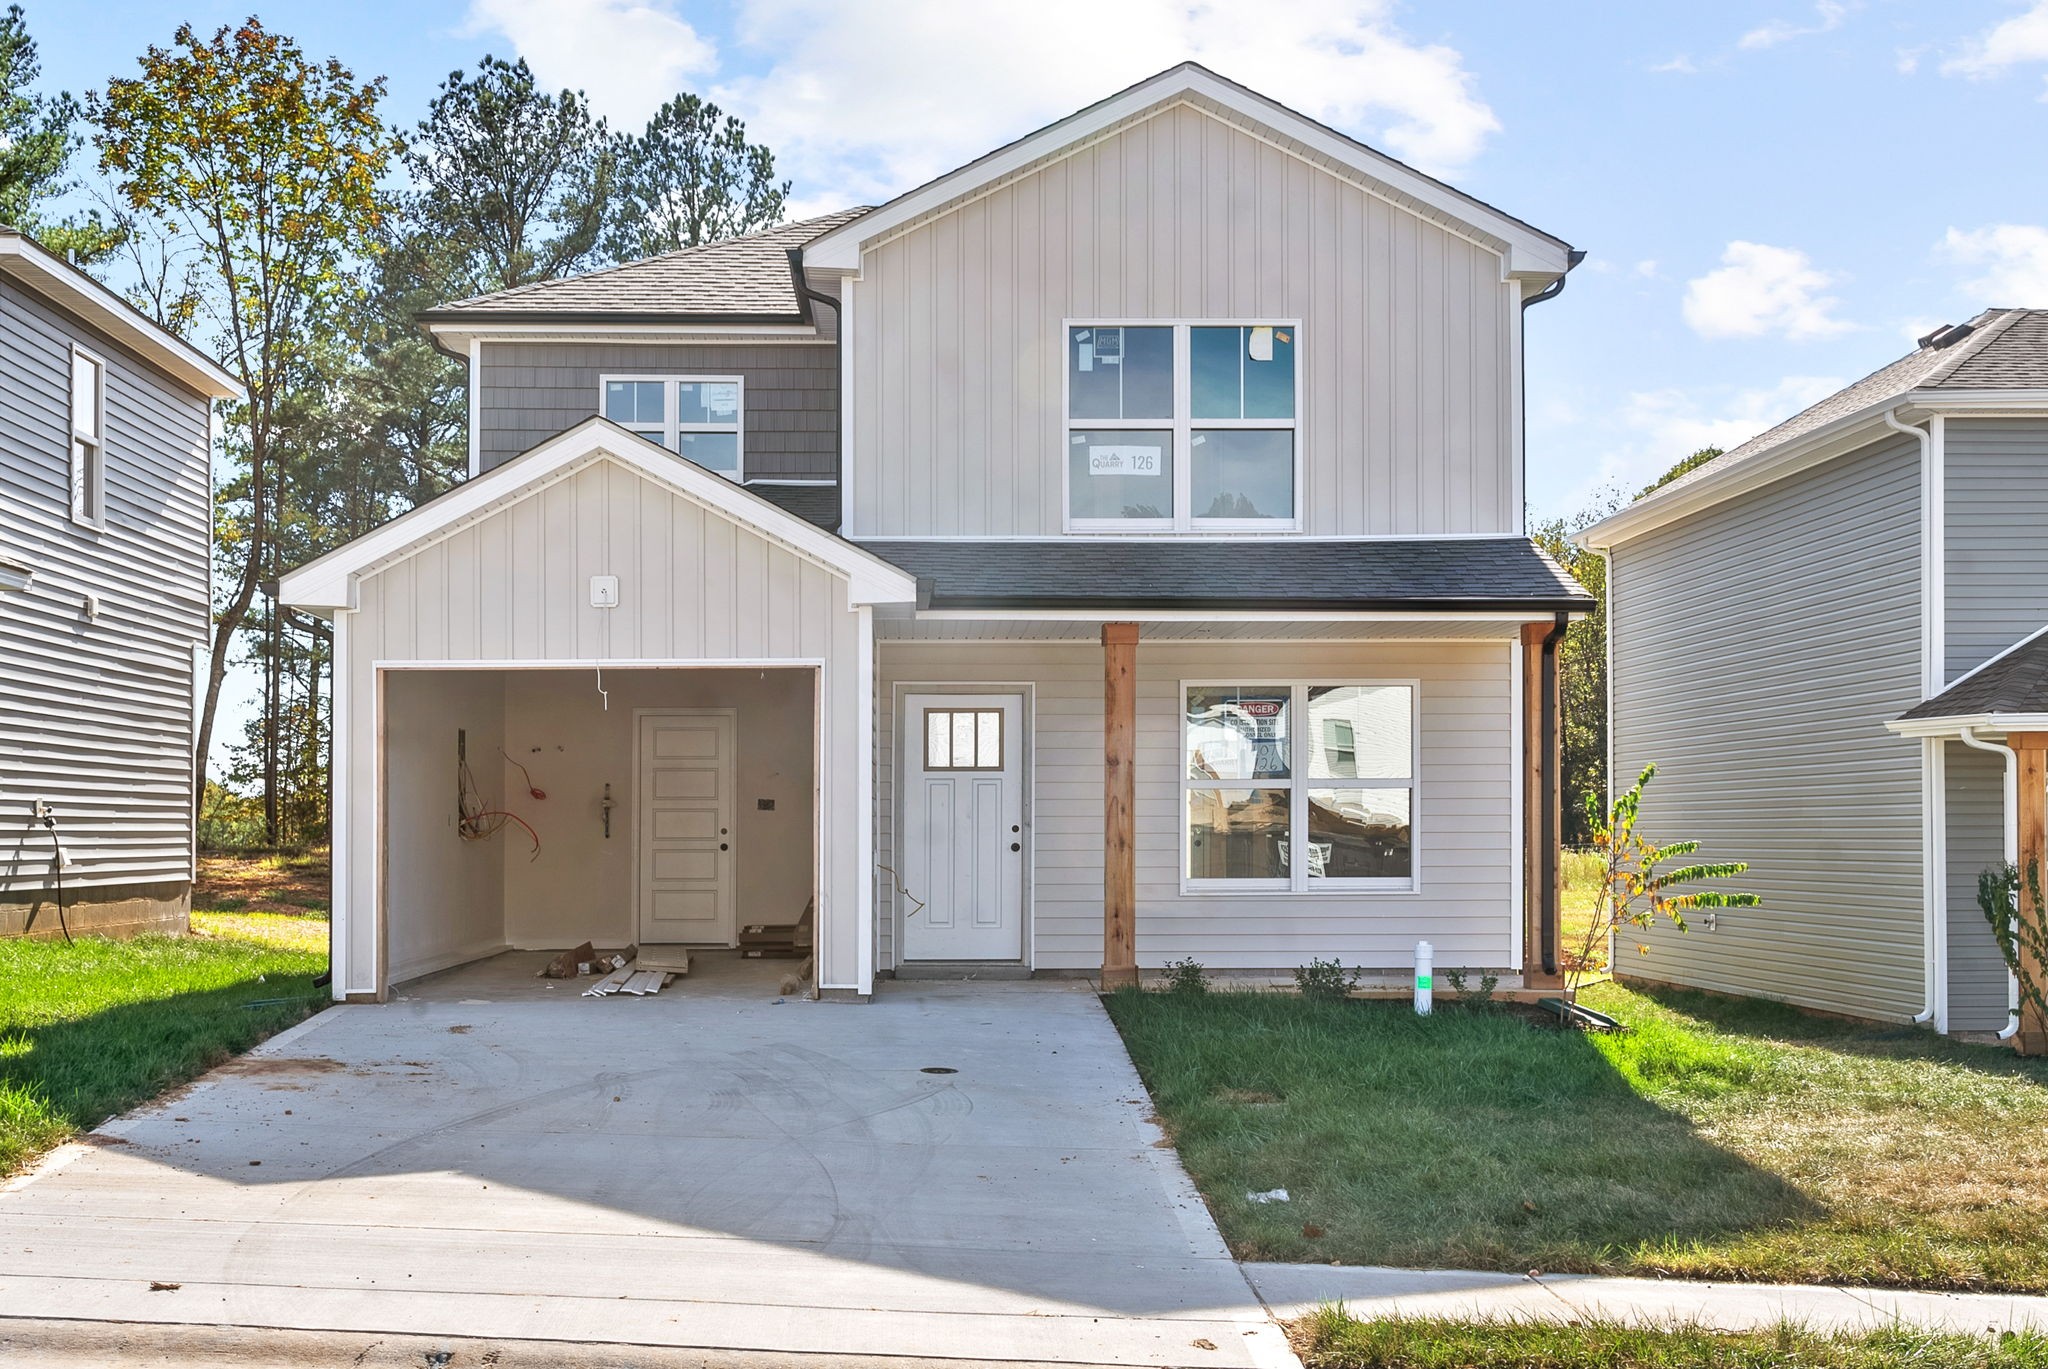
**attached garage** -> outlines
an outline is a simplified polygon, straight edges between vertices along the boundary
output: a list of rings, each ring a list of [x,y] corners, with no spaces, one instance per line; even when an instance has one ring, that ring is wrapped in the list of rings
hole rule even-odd
[[[336,643],[334,968],[336,997],[379,1000],[398,982],[505,950],[654,942],[728,947],[744,922],[792,922],[813,905],[819,991],[865,996],[873,982],[872,803],[874,605],[914,602],[916,583],[898,568],[603,420],[593,419],[285,578],[284,601],[334,618]]]

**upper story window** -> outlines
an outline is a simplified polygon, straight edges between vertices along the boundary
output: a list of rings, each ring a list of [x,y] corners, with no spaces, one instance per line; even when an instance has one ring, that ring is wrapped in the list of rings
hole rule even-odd
[[[74,522],[91,527],[103,526],[105,514],[105,367],[102,359],[74,346],[71,356],[70,411],[69,498],[70,517]]]
[[[743,380],[738,377],[668,376],[606,376],[601,379],[600,411],[604,416],[664,446],[696,464],[737,481],[742,478],[743,430]]]
[[[1291,323],[1070,323],[1065,334],[1067,527],[1075,532],[1289,531],[1299,527],[1299,371],[1296,359],[1298,325]]]

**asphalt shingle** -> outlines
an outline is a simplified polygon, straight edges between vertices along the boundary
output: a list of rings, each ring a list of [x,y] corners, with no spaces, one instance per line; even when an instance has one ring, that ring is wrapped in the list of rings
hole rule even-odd
[[[1996,713],[2048,713],[2048,629],[1902,715],[1902,721],[1976,717]]]

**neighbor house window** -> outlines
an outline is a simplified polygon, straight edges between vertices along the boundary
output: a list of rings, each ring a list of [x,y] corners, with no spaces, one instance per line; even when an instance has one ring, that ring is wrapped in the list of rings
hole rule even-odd
[[[1231,890],[1307,892],[1414,887],[1414,819],[1417,687],[1414,683],[1271,682],[1184,685],[1182,772],[1186,887],[1194,892]]]
[[[743,380],[735,377],[641,376],[608,376],[601,379],[601,414],[703,467],[738,481],[742,476],[743,432]]]
[[[999,709],[926,709],[925,714],[925,755],[923,768],[927,771],[998,771],[1004,768],[1003,710]]]
[[[70,517],[77,523],[97,527],[103,523],[105,508],[105,449],[104,445],[105,391],[105,366],[99,358],[74,347],[71,357],[69,482]]]
[[[1297,326],[1290,323],[1100,323],[1068,325],[1065,348],[1066,400],[1065,454],[1068,527],[1078,531],[1276,531],[1296,528],[1299,479]]]

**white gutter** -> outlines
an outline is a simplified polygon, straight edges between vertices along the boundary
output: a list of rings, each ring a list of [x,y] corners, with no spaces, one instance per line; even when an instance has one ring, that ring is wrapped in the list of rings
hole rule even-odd
[[[2018,763],[2016,753],[2011,747],[1978,739],[1973,727],[1965,726],[1960,729],[1960,739],[1970,747],[2000,755],[2004,758],[2004,804],[2003,841],[2005,862],[2017,866],[2019,857],[2018,824]],[[2007,1026],[1997,1034],[1999,1040],[2008,1040],[2018,1033],[2020,999],[2017,975],[2009,970],[2008,1002],[2010,1013]]]

